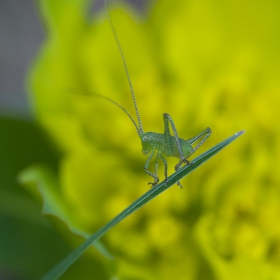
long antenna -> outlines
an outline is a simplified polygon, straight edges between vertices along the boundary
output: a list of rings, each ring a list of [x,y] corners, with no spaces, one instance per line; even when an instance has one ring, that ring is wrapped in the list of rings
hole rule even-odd
[[[93,92],[85,90],[68,89],[72,92],[77,93],[78,93],[92,97],[95,97],[106,100],[120,108],[130,119],[134,125],[136,129],[139,136],[141,136],[141,133],[135,121],[128,111],[122,106],[112,99],[106,96]],[[143,134],[143,131],[142,132]]]
[[[143,133],[144,133],[140,116],[138,108],[134,91],[128,70],[128,69],[124,55],[122,48],[119,41],[118,36],[112,21],[109,13],[108,8],[107,0],[105,0],[105,8],[109,23],[118,47],[121,57],[125,70],[129,85],[132,96],[133,101],[135,109],[139,127],[138,133],[140,137]]]

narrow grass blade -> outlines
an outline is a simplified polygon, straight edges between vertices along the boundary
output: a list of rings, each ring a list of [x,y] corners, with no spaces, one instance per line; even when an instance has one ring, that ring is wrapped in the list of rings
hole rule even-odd
[[[163,181],[148,191],[134,202],[128,207],[109,222],[86,240],[86,241],[73,251],[47,274],[41,280],[49,280],[58,279],[79,257],[96,241],[100,238],[110,229],[129,215],[144,205],[149,201],[170,187],[174,184],[179,181],[188,174],[197,168],[233,141],[245,132],[243,131],[237,133],[210,149],[206,152],[194,159],[190,165],[186,165],[176,172],[169,177],[166,183]]]

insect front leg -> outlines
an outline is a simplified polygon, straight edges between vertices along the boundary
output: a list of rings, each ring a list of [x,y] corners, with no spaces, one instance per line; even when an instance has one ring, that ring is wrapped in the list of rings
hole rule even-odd
[[[168,165],[167,167],[167,162],[164,157],[159,153],[161,152],[157,152],[155,163],[155,166],[154,175],[157,176],[158,170],[158,165],[159,161],[158,163],[159,158],[161,159],[164,165],[164,170],[165,182],[165,186],[166,186],[168,174],[167,176],[167,171]],[[153,185],[157,184],[157,182],[154,182]]]
[[[144,167],[144,169],[145,173],[146,173],[154,178],[154,182],[150,182],[147,184],[152,184],[150,185],[155,186],[159,181],[159,179],[156,174],[154,174],[148,170],[151,160],[154,155],[156,150],[154,149],[149,155]],[[159,159],[156,159],[156,163],[157,161]],[[156,168],[156,173],[157,171],[157,166]]]

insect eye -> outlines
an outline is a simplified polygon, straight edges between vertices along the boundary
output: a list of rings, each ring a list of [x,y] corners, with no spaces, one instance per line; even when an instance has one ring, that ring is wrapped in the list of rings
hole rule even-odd
[[[145,135],[142,139],[143,142],[147,141],[148,137],[146,136]]]

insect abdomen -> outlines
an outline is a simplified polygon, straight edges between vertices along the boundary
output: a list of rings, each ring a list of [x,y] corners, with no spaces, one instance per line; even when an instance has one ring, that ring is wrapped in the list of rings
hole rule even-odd
[[[186,156],[186,158],[192,154],[193,150],[193,148],[189,141],[182,139],[179,138],[181,145],[182,152],[184,156],[185,158]],[[180,157],[180,155],[177,156]]]
[[[164,155],[168,157],[168,156],[180,158],[180,153],[178,147],[178,145],[174,136],[170,135],[167,137],[169,137],[168,141],[164,141],[163,147],[162,150]],[[182,151],[184,157],[187,157],[192,153],[193,149],[192,145],[186,140],[179,138],[180,144]]]

